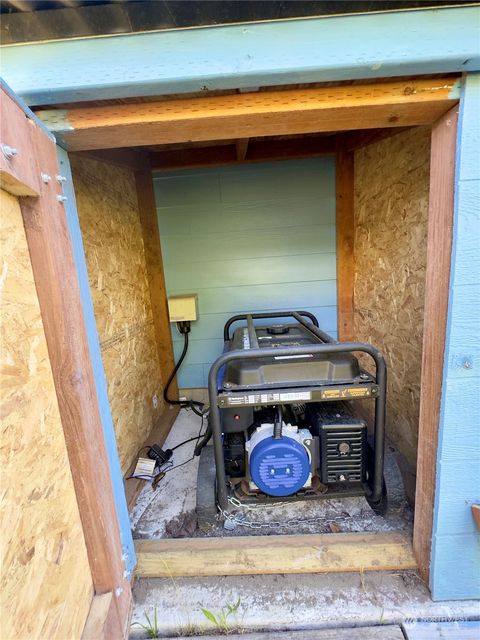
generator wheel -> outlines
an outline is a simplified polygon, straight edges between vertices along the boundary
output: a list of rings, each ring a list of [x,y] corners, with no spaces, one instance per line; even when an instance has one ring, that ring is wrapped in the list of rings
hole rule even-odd
[[[198,469],[196,503],[197,523],[200,530],[204,532],[208,532],[218,524],[218,514],[216,502],[216,471],[213,446],[204,446],[201,452]]]
[[[383,474],[382,481],[382,494],[380,500],[374,502],[366,498],[369,505],[372,509],[376,515],[385,516],[388,510],[388,500],[387,489],[385,480],[385,476]],[[367,481],[371,475],[371,469],[373,469],[374,458],[373,449],[369,442],[367,445]]]

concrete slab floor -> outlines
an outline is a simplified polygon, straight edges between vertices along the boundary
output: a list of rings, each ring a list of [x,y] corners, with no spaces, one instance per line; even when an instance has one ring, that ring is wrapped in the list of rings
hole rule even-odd
[[[216,630],[206,618],[200,609],[205,608],[216,613],[228,604],[234,604],[240,598],[238,613],[229,619],[230,630],[243,632],[270,631],[270,637],[281,637],[279,631],[290,630],[362,627],[385,625],[399,625],[417,620],[440,621],[480,619],[480,603],[476,601],[433,602],[427,589],[415,572],[370,572],[362,573],[245,576],[200,578],[139,579],[134,587],[134,607],[131,638],[147,638],[146,631],[136,624],[146,622],[145,613],[152,619],[155,609],[157,614],[159,637],[185,637],[189,635],[210,634]]]
[[[400,472],[395,461],[395,451],[391,445],[386,446],[385,474],[389,499],[389,510],[386,517],[376,516],[362,497],[281,503],[271,506],[247,510],[243,507],[236,513],[246,521],[269,525],[262,529],[238,526],[233,531],[225,531],[221,521],[206,534],[197,530],[195,511],[198,458],[191,459],[195,443],[191,442],[175,451],[172,460],[173,466],[182,465],[170,471],[166,466],[167,472],[155,490],[149,482],[143,489],[131,516],[134,538],[196,537],[206,535],[212,536],[317,533],[365,531],[397,531],[412,532],[413,513],[406,500]],[[197,435],[201,426],[200,418],[188,410],[182,409],[163,447],[170,448],[182,441]]]

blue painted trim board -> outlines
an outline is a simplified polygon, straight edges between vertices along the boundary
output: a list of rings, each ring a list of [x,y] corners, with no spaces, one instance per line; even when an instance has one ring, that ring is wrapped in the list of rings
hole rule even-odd
[[[97,395],[110,468],[110,472],[120,531],[124,562],[128,576],[131,580],[136,563],[136,558],[127,505],[122,474],[119,460],[113,421],[111,416],[105,376],[98,337],[82,239],[68,154],[61,148],[57,146],[57,152],[62,174],[68,179],[64,185],[64,192],[67,197],[66,206],[67,219],[74,255],[84,313],[84,317]]]
[[[5,46],[2,50],[2,69],[7,82],[28,104],[38,106],[58,103],[192,92],[220,89],[251,88],[284,84],[320,82],[480,70],[480,53],[478,43],[480,10],[478,6],[336,16],[199,28]]]
[[[460,105],[456,166],[453,239],[450,285],[438,444],[437,470],[431,563],[431,589],[434,600],[480,598],[480,535],[474,524],[470,507],[480,501],[480,229],[480,74],[468,74],[465,79]]]

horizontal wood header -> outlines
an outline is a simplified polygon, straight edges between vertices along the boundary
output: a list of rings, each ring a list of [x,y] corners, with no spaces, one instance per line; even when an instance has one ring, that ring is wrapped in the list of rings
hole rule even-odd
[[[456,103],[459,97],[459,81],[450,77],[395,82],[277,91],[263,91],[234,95],[140,103],[40,111],[38,115],[69,149],[74,151],[176,143],[312,133],[431,124]]]

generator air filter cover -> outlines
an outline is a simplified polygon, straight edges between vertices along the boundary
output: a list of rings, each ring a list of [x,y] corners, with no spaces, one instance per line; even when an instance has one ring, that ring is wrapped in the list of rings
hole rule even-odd
[[[303,445],[287,435],[283,435],[280,439],[275,439],[271,436],[260,441],[253,449],[250,456],[250,475],[257,487],[266,494],[272,496],[288,496],[296,493],[306,484],[310,474],[310,460],[307,451]]]

